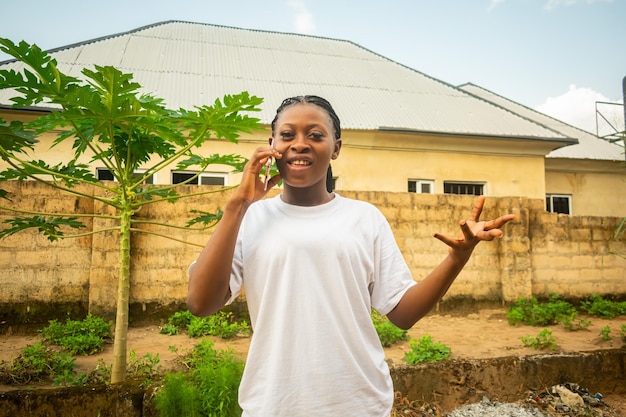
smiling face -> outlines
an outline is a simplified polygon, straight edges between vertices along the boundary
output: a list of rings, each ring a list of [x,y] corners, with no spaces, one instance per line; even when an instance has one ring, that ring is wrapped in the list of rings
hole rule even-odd
[[[332,120],[327,110],[315,104],[309,103],[294,103],[284,108],[278,115],[275,121],[273,135],[275,148],[283,154],[282,158],[276,161],[279,170],[285,185],[285,197],[294,201],[287,201],[296,204],[310,204],[319,200],[327,201],[329,194],[326,189],[326,175],[330,161],[338,156],[341,146],[341,139],[336,139],[336,134]]]

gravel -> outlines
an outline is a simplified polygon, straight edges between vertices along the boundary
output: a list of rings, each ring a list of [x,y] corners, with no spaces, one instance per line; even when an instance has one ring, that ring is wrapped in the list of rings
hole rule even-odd
[[[524,407],[517,404],[493,402],[487,399],[483,399],[480,403],[476,403],[464,406],[453,411],[447,414],[447,417],[531,417],[549,417],[536,408],[532,407]]]

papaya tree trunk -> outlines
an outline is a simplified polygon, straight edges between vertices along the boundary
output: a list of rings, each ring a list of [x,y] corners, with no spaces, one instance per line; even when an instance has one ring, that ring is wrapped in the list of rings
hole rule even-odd
[[[127,347],[128,323],[129,300],[130,286],[130,255],[131,251],[130,236],[130,230],[132,211],[129,207],[121,210],[120,229],[120,265],[118,283],[117,308],[115,325],[114,346],[114,359],[111,376],[111,383],[116,384],[124,381],[126,377]]]

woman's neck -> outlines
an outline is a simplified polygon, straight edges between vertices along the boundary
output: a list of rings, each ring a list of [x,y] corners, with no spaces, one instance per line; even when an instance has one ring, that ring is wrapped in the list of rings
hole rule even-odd
[[[281,198],[285,203],[300,206],[314,206],[327,203],[335,197],[334,193],[328,192],[324,186],[323,188],[315,187],[318,189],[310,188],[296,188],[285,185]]]

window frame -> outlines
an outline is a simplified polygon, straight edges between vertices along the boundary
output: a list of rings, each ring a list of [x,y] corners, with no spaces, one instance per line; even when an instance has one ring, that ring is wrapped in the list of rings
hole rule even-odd
[[[185,184],[187,185],[199,185],[222,186],[228,186],[228,174],[220,172],[201,172],[197,177],[195,182],[191,183],[191,182]],[[189,171],[172,171],[171,176],[172,184],[182,184],[182,182],[174,182],[174,175],[179,174],[188,175],[192,176],[198,174],[197,172]],[[223,184],[202,184],[202,178],[219,178],[223,179]]]
[[[552,213],[564,214],[571,215],[572,213],[572,195],[566,194],[547,193],[545,202],[546,204],[546,211]],[[559,211],[555,211],[554,198],[562,198],[567,200],[567,207],[568,212],[566,213]]]
[[[461,195],[470,195],[477,196],[486,195],[486,183],[477,181],[444,181],[443,192],[444,194]],[[480,194],[472,193],[462,193],[450,192],[446,191],[448,186],[463,186],[480,187]]]
[[[434,194],[434,180],[418,179],[407,179],[407,189],[409,193],[424,194]],[[422,192],[422,186],[426,184],[430,187],[430,192]],[[415,188],[415,191],[411,191],[411,186],[412,182]]]
[[[108,168],[96,168],[96,178],[100,181],[111,181],[118,182],[117,178],[113,174]],[[156,184],[157,178],[157,173],[153,173],[143,184]],[[147,171],[144,169],[138,169],[133,172],[133,175],[138,176],[143,174]],[[113,178],[111,179],[100,179],[100,173],[106,173]]]

